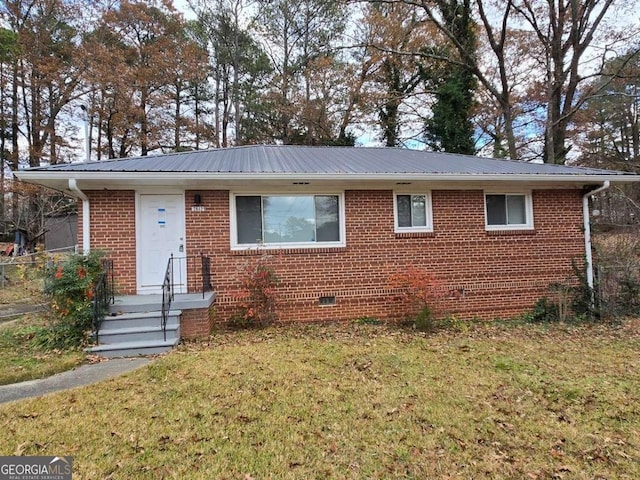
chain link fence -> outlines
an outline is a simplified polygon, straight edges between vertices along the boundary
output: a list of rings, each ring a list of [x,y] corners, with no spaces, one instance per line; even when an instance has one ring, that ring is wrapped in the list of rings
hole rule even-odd
[[[595,288],[596,303],[602,319],[614,319],[623,317],[640,315],[640,233],[635,231],[627,233],[619,233],[599,234],[594,245],[596,249],[594,254],[596,279]]]

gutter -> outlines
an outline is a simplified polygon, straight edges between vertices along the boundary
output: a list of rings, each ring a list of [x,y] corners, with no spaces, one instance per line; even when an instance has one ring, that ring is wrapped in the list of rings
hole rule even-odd
[[[594,274],[592,252],[591,230],[590,225],[589,200],[590,197],[607,189],[610,187],[610,181],[606,180],[600,187],[590,191],[583,195],[583,220],[584,230],[585,252],[586,275],[587,279],[587,284],[590,289],[593,290],[594,284]]]
[[[82,200],[83,212],[82,221],[83,219],[83,241],[82,250],[85,255],[90,251],[90,203],[88,198],[85,193],[81,191],[77,184],[77,180],[71,177],[68,181],[69,190],[73,192]]]
[[[239,172],[175,172],[165,171],[161,172],[139,171],[73,171],[23,170],[16,174],[23,181],[46,185],[46,180],[67,180],[71,175],[77,179],[91,181],[139,181],[162,180],[169,181],[173,184],[178,181],[188,182],[192,180],[245,181],[381,181],[402,181],[465,182],[469,181],[480,182],[494,182],[517,181],[521,182],[586,183],[604,182],[610,180],[619,183],[630,183],[640,181],[640,175],[630,174],[565,174],[530,174],[526,173],[494,174],[471,173],[458,174],[418,173],[407,172],[403,173],[310,173],[298,172],[290,173],[256,172],[245,173]]]

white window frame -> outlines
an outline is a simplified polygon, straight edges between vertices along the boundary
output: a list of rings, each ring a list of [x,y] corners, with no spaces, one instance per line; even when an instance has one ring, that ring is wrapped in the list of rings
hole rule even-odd
[[[532,195],[531,191],[484,191],[484,198],[485,228],[486,231],[511,230],[534,230],[533,206]],[[507,196],[512,195],[524,196],[525,200],[525,209],[526,223],[520,224],[488,225],[487,197],[488,195],[503,195]]]
[[[346,229],[344,192],[327,192],[323,191],[315,192],[296,193],[282,192],[246,192],[230,192],[230,242],[231,250],[238,250],[236,251],[263,249],[263,250],[286,249],[308,249],[331,248],[340,248],[346,246]],[[337,196],[339,203],[338,213],[339,215],[339,229],[340,241],[334,242],[290,242],[268,243],[239,244],[237,240],[238,232],[237,233],[236,196],[276,196],[297,197],[332,196]]]
[[[409,192],[399,191],[394,191],[393,198],[394,224],[394,232],[397,233],[420,232],[433,232],[433,219],[432,206],[431,191],[417,192],[413,191]],[[425,204],[426,226],[399,227],[398,214],[397,197],[400,195],[406,195],[413,196],[418,195],[425,196]]]

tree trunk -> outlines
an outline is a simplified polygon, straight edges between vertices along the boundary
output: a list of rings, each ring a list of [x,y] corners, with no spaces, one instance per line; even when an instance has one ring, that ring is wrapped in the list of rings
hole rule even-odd
[[[114,146],[114,140],[113,123],[112,119],[114,114],[110,113],[106,121],[106,129],[105,133],[107,138],[108,158],[112,159],[116,157]]]
[[[140,114],[140,134],[141,152],[141,156],[148,156],[148,126],[146,113],[146,109],[148,96],[148,92],[147,87],[141,87]]]
[[[12,170],[17,170],[19,167],[19,147],[18,138],[19,134],[18,111],[19,102],[18,97],[18,81],[19,73],[18,62],[16,58],[13,63],[12,68],[12,100],[11,123],[11,140],[12,144],[11,161],[11,166]],[[12,219],[14,226],[17,225],[18,217],[18,196],[15,192],[11,194],[12,202]]]
[[[175,85],[176,90],[175,109],[174,116],[175,114],[174,135],[174,150],[179,152],[180,146],[180,135],[181,113],[181,88],[179,80]]]
[[[126,144],[128,139],[129,129],[125,129],[125,130],[121,138],[121,142],[120,145],[118,158],[122,158],[126,157]]]
[[[228,72],[224,71],[223,79],[222,84],[222,112],[221,119],[222,123],[221,127],[222,139],[222,147],[224,148],[228,147],[228,133],[230,114],[230,100],[229,96],[230,94],[229,87]]]
[[[234,111],[235,137],[235,146],[240,145],[241,134],[240,129],[241,113],[239,77],[240,64],[239,59],[240,51],[239,42],[240,26],[238,21],[239,15],[239,2],[236,2],[234,6],[234,49],[232,57],[233,67],[233,85],[232,100]]]
[[[221,77],[220,70],[218,65],[216,65],[215,74],[215,91],[214,114],[214,129],[216,148],[220,148],[220,108],[219,104],[220,100],[220,91]]]
[[[195,120],[194,118],[195,124],[195,149],[198,150],[200,149],[200,104],[198,84],[196,83],[194,86],[194,108]]]
[[[399,75],[392,60],[388,58],[384,61],[383,67],[385,71],[385,81],[387,88],[387,98],[379,113],[383,134],[383,138],[387,147],[394,147],[398,146],[398,138],[399,128],[398,124],[399,108],[402,94],[399,90]]]
[[[5,131],[6,127],[5,114],[5,71],[4,64],[0,62],[0,117],[1,121],[0,128],[0,221],[3,225],[2,230],[4,233],[5,209],[5,166],[6,138]]]
[[[58,163],[56,146],[57,147],[56,143],[55,116],[53,105],[50,102],[49,109],[49,122],[50,152],[50,164],[54,165]],[[53,96],[52,87],[50,83],[48,87],[49,102]]]
[[[631,106],[631,131],[633,153],[633,157],[632,161],[637,165],[640,161],[640,117],[640,93],[637,86],[634,86],[633,97],[634,99]]]

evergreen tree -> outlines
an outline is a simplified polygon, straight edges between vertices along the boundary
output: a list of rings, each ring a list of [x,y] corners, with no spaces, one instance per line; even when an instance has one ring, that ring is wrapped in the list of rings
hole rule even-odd
[[[463,64],[450,63],[446,70],[439,72],[439,78],[431,78],[436,86],[435,95],[436,101],[432,109],[432,117],[426,121],[426,140],[430,147],[437,151],[445,151],[450,153],[471,154],[476,154],[473,126],[471,119],[474,102],[474,94],[476,87],[476,79],[472,71]],[[470,0],[439,0],[437,4],[442,16],[443,21],[466,51],[476,53],[476,39],[471,12]]]

